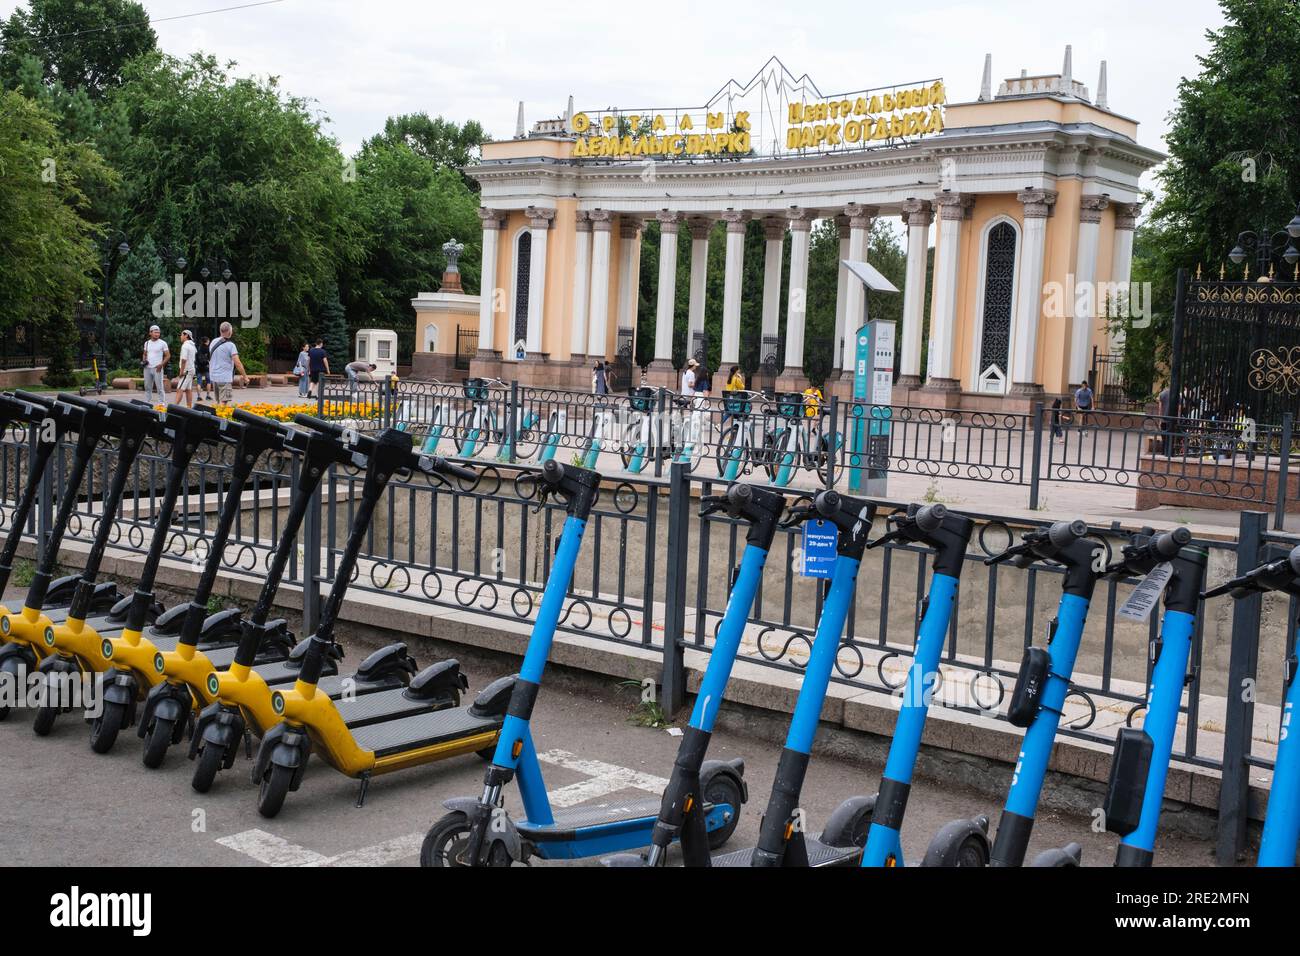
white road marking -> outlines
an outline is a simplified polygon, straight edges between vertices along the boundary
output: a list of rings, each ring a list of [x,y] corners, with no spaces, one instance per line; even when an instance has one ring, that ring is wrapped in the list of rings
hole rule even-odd
[[[217,839],[217,843],[269,866],[290,867],[383,866],[417,855],[424,837],[423,832],[405,835],[371,846],[329,856],[289,842],[262,829],[255,828]],[[667,787],[667,779],[596,760],[587,760],[564,750],[551,750],[538,755],[540,761],[586,775],[588,779],[548,792],[548,797],[553,807],[569,807],[628,788],[643,790],[658,795]]]

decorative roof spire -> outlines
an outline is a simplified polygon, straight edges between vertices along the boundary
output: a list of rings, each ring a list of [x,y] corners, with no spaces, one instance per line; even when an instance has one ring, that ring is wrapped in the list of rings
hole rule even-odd
[[[1063,92],[1068,96],[1072,88],[1072,46],[1067,44],[1065,48],[1064,59],[1061,76],[1061,84]]]
[[[992,73],[992,64],[991,53],[986,53],[984,64],[980,93],[978,98],[980,102],[985,102],[992,99],[991,81]]]
[[[1099,108],[1104,109],[1108,109],[1107,77],[1107,60],[1102,60],[1100,64],[1100,69],[1095,104]]]
[[[515,137],[517,139],[522,139],[526,137],[524,110],[524,102],[519,100]]]

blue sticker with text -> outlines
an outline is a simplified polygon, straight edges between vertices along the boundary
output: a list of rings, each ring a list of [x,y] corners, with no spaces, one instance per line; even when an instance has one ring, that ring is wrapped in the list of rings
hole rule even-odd
[[[802,553],[803,561],[801,572],[804,576],[828,579],[832,577],[837,555],[836,551],[838,534],[837,528],[833,523],[820,519],[803,523]]]

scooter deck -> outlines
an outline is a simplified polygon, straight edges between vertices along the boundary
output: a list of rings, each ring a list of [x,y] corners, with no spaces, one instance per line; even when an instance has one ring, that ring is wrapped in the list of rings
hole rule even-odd
[[[860,859],[862,851],[861,847],[837,847],[826,844],[814,837],[805,835],[805,843],[810,867],[845,865]],[[754,851],[753,846],[713,857],[710,865],[714,867],[750,867]]]
[[[604,825],[641,820],[647,822],[647,831],[659,813],[661,801],[658,797],[621,803],[557,808],[553,813],[553,822],[549,824],[538,824],[525,820],[518,824],[519,832],[530,839],[544,841],[574,839],[578,830]]]
[[[353,736],[357,747],[370,751],[380,758],[407,751],[449,742],[462,737],[491,732],[500,728],[503,722],[503,717],[477,717],[471,714],[468,706],[418,714],[359,727]]]
[[[404,686],[362,694],[358,681],[357,696],[346,700],[336,700],[336,708],[348,727],[360,727],[379,722],[432,711],[437,705],[436,701],[413,699],[407,696]]]

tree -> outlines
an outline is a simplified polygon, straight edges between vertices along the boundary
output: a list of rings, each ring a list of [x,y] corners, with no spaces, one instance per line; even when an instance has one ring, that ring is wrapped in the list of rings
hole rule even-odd
[[[142,4],[128,0],[29,0],[27,10],[16,9],[0,28],[0,84],[14,89],[25,71],[35,64],[45,85],[59,84],[65,91],[83,91],[91,99],[98,99],[122,82],[125,65],[133,58],[156,49],[156,36],[149,23],[148,14]]]
[[[479,162],[478,149],[490,139],[479,123],[471,120],[459,125],[440,116],[431,119],[425,112],[393,116],[386,120],[384,130],[363,144],[363,150],[381,146],[404,145],[436,167],[446,167],[457,170]],[[466,185],[474,192],[478,192],[478,182],[463,176]]]
[[[196,55],[184,61],[153,54],[135,60],[126,68],[127,80],[111,101],[132,134],[109,154],[123,175],[127,235],[151,233],[162,220],[172,217],[185,246],[178,250],[190,263],[188,278],[195,279],[205,257],[227,258],[235,280],[259,284],[260,318],[265,335],[298,334],[312,314],[315,293],[365,254],[361,233],[353,214],[352,177],[333,139],[325,135],[305,100],[282,93],[275,79],[232,78],[210,57]]]
[[[68,145],[58,133],[51,115],[30,100],[13,91],[0,93],[0,228],[0,334],[15,324],[70,312],[75,302],[93,292],[93,275],[98,269],[94,226],[82,216],[88,203],[80,185],[83,177],[109,175],[96,151],[87,147]]]
[[[461,279],[467,293],[478,291],[482,228],[477,215],[478,200],[455,170],[439,167],[403,143],[371,142],[358,154],[352,198],[352,212],[363,251],[359,260],[344,267],[340,278],[347,311],[354,327],[362,325],[396,328],[411,325],[411,299],[423,291],[438,290],[446,264],[442,244],[454,238],[466,245],[460,261]]]
[[[70,312],[63,312],[55,315],[42,327],[42,339],[47,357],[47,365],[42,380],[45,385],[54,388],[67,388],[74,385],[76,381],[74,373],[75,354],[78,337],[76,325]]]
[[[1168,361],[1176,271],[1202,264],[1215,275],[1241,230],[1279,227],[1291,219],[1300,193],[1300,100],[1300,7],[1290,0],[1221,0],[1226,22],[1222,29],[1209,31],[1210,52],[1198,58],[1200,75],[1182,80],[1167,139],[1170,156],[1157,175],[1163,191],[1135,238],[1133,280],[1151,283],[1152,321],[1149,327],[1132,328],[1127,322],[1123,373],[1130,382],[1152,381],[1156,365]]]
[[[142,349],[151,324],[166,325],[170,315],[165,303],[159,303],[159,294],[154,290],[157,283],[166,283],[168,278],[152,237],[147,235],[134,244],[131,250],[119,266],[110,287],[108,302],[109,317],[107,335],[108,360],[109,370],[120,368],[138,370],[141,366]]]
[[[342,374],[344,368],[352,359],[345,312],[341,303],[337,287],[331,284],[321,299],[322,303],[319,320],[319,336],[322,337],[333,374]]]

